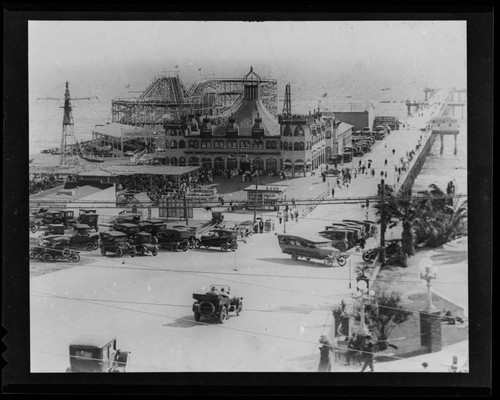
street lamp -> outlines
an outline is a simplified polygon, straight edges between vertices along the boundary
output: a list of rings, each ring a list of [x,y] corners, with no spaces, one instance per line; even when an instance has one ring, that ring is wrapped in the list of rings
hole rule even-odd
[[[432,299],[431,284],[432,279],[436,279],[438,270],[436,266],[433,266],[433,261],[426,257],[422,258],[419,264],[420,279],[426,280],[427,292],[427,302],[426,307],[424,311],[429,312],[433,312],[438,309],[433,305]]]

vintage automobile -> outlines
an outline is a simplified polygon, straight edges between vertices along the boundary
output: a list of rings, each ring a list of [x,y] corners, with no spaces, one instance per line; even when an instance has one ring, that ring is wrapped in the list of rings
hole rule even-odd
[[[86,224],[94,228],[98,233],[99,229],[99,225],[98,222],[99,214],[97,214],[95,209],[80,209],[79,212],[78,223],[82,224]]]
[[[156,237],[158,246],[173,251],[181,250],[186,251],[189,249],[190,245],[189,241],[191,233],[189,230],[181,229],[167,228],[158,233]]]
[[[92,229],[90,225],[77,223],[73,225],[74,233],[68,236],[70,240],[71,247],[82,247],[88,251],[97,250],[99,247],[99,241],[100,237],[98,233],[90,233],[91,229]]]
[[[158,247],[152,243],[152,234],[145,232],[138,232],[133,239],[133,244],[135,247],[137,254],[143,256],[148,253],[150,253],[154,256],[156,256],[158,252]]]
[[[141,231],[141,227],[137,224],[131,223],[119,223],[121,224],[116,224],[113,226],[113,230],[125,233],[129,238],[133,239],[135,235]]]
[[[157,238],[159,234],[167,229],[167,225],[164,221],[158,222],[152,222],[152,220],[143,220],[145,221],[140,221],[138,224],[140,228],[140,231],[143,232],[149,233],[152,235],[152,239],[153,243],[157,243],[158,239]]]
[[[328,240],[322,237],[311,236],[306,238],[292,235],[282,234],[277,234],[279,245],[283,253],[290,254],[293,260],[297,261],[299,257],[305,257],[308,261],[312,259],[318,259],[323,260],[324,264],[329,267],[333,266],[333,262],[336,260],[339,265],[344,267],[350,254],[341,251],[332,247],[331,241]]]
[[[38,229],[42,224],[42,223],[41,219],[37,218],[34,214],[30,214],[29,217],[29,228],[32,233],[36,233]]]
[[[334,155],[330,158],[327,159],[327,163],[330,164],[339,164],[343,162],[343,158],[342,155],[338,154],[339,155]]]
[[[349,152],[344,152],[342,155],[343,159],[343,163],[349,163],[351,162],[353,157],[351,153]]]
[[[70,210],[56,210],[52,211],[48,211],[44,217],[43,216],[42,222],[47,225],[50,224],[62,224],[67,227],[72,227],[77,221],[74,216],[74,211]]]
[[[254,231],[256,223],[252,220],[247,220],[237,224],[236,229],[239,235],[244,238],[252,234]]]
[[[197,227],[193,226],[174,225],[173,228],[176,229],[183,229],[189,231],[189,248],[191,249],[196,248],[200,248],[197,245],[200,239],[196,237],[197,231]]]
[[[386,257],[390,257],[395,255],[402,250],[402,239],[391,239],[385,241],[385,251]],[[362,257],[365,262],[374,261],[377,255],[381,252],[382,248],[380,246],[375,248],[367,249],[362,253]]]
[[[331,168],[324,171],[323,174],[330,176],[335,176],[333,177],[339,176],[340,172],[338,169],[335,169]]]
[[[130,352],[117,349],[116,338],[112,336],[96,335],[83,335],[70,343],[69,347],[70,365],[65,372],[72,373],[119,372],[125,372],[127,363],[130,356]]]
[[[218,224],[223,222],[224,218],[224,217],[222,212],[212,212],[212,217],[211,224]]]
[[[78,252],[70,248],[69,238],[62,236],[51,236],[42,238],[40,245],[30,249],[29,257],[33,260],[38,258],[44,262],[50,262],[58,260],[68,260],[74,262],[79,262],[81,257]]]
[[[104,256],[109,252],[115,253],[116,257],[121,257],[125,254],[129,254],[133,258],[136,254],[136,248],[128,241],[130,240],[126,234],[122,232],[116,231],[111,231],[109,232],[99,232],[101,243],[101,254]]]
[[[374,221],[364,220],[352,220],[344,219],[343,222],[348,223],[352,223],[364,226],[363,234],[364,232],[365,237],[372,237],[375,235],[376,231],[376,224]]]
[[[318,232],[318,235],[330,241],[332,246],[343,252],[348,250],[355,246],[354,232],[348,229],[340,228],[336,228],[327,226],[325,230]]]
[[[48,207],[44,207],[40,208],[30,208],[30,214],[34,215],[36,219],[43,219],[47,213],[48,213],[49,209]]]
[[[141,220],[142,216],[142,214],[138,213],[134,213],[126,212],[128,213],[119,214],[118,216],[114,217],[111,223],[113,224],[109,227],[109,230],[115,230],[115,226],[119,224],[128,223],[138,224]]]
[[[238,317],[242,310],[242,303],[243,297],[230,297],[230,287],[226,285],[211,285],[211,290],[204,294],[193,293],[193,298],[196,300],[192,307],[194,314],[194,320],[199,321],[201,317],[208,318],[218,318],[219,323],[223,323],[230,312],[235,312]]]
[[[238,247],[237,240],[238,230],[218,229],[211,229],[207,235],[202,235],[199,242],[197,244],[198,248],[203,247],[207,248],[214,247],[218,247],[225,252],[229,250],[236,251]]]

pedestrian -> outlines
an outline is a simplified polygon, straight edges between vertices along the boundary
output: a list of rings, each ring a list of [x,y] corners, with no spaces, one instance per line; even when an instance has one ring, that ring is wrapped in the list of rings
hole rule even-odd
[[[385,171],[384,176],[386,179],[387,177],[387,171]]]
[[[350,365],[352,359],[354,364],[354,362],[357,354],[358,354],[357,343],[357,337],[356,333],[353,333],[351,337],[348,341],[347,347],[348,349],[346,353],[346,364],[344,365]]]
[[[260,219],[259,224],[259,232],[262,233],[263,233],[264,225],[264,221],[263,223],[262,219]]]
[[[290,217],[293,222],[294,215],[293,211],[290,211]]]
[[[296,208],[295,210],[295,219],[297,223],[298,221],[299,212]]]
[[[387,159],[385,159],[384,165],[387,166]]]
[[[366,334],[364,343],[362,347],[362,352],[363,350],[362,356],[364,363],[362,368],[360,372],[364,372],[366,368],[366,367],[370,367],[371,372],[374,372],[374,365],[373,367],[375,345],[371,339],[371,335],[367,335]]]
[[[225,202],[223,197],[221,197],[221,204],[223,207]]]
[[[392,149],[392,154],[395,155],[395,149]],[[404,128],[404,125],[403,126]]]
[[[282,222],[282,214],[279,210],[277,214],[277,215],[279,222],[280,225]]]
[[[372,177],[376,176],[375,175],[375,170],[373,167],[371,171]]]
[[[318,368],[318,372],[331,372],[331,366],[330,353],[333,349],[331,343],[325,335],[321,335],[319,341],[323,345],[319,347],[320,353],[320,360]]]
[[[335,190],[336,189],[332,188],[332,198],[334,198]]]
[[[384,173],[382,170],[380,174],[383,179]]]

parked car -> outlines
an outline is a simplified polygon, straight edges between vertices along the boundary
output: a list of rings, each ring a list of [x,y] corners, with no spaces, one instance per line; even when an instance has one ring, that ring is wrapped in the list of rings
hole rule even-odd
[[[141,227],[137,224],[131,223],[119,223],[121,224],[116,224],[113,226],[113,230],[125,233],[129,238],[133,239],[135,235],[141,231]]]
[[[43,238],[39,246],[35,246],[30,249],[30,259],[39,259],[45,262],[50,262],[58,260],[68,260],[74,262],[79,262],[81,257],[78,252],[70,248],[69,238],[62,236],[52,236],[54,237]]]
[[[218,224],[223,222],[224,218],[223,213],[221,212],[212,212],[212,217],[211,224]]]
[[[32,233],[36,233],[38,229],[42,224],[41,220],[34,215],[35,214],[30,214],[29,219],[29,228]]]
[[[333,157],[327,159],[327,163],[330,164],[342,163],[343,161],[343,156],[339,154],[335,155],[331,156]]]
[[[191,249],[195,248],[199,248],[198,243],[200,239],[196,237],[197,231],[197,227],[193,226],[175,225],[172,227],[175,229],[183,229],[188,231],[189,233],[189,248]]]
[[[328,169],[322,172],[326,175],[333,176],[339,176],[340,172],[338,169]]]
[[[162,221],[161,223],[153,222],[149,220],[145,220],[138,223],[141,232],[151,233],[152,237],[152,242],[156,244],[157,242],[158,244],[158,236],[167,229],[167,224]]]
[[[395,255],[401,251],[402,247],[402,239],[390,239],[385,242],[385,251],[386,257],[390,257]],[[364,261],[374,261],[377,254],[379,254],[382,249],[380,246],[375,248],[369,249],[362,253],[362,257]]]
[[[48,207],[43,207],[41,208],[31,208],[30,210],[30,214],[34,215],[36,219],[43,219],[47,213],[48,213],[49,209]]]
[[[188,250],[190,245],[189,241],[191,233],[190,231],[183,229],[179,229],[167,228],[157,233],[156,237],[158,246],[161,248],[165,248],[174,251],[180,250],[184,251]]]
[[[236,316],[242,312],[243,297],[230,297],[230,287],[226,285],[211,285],[211,290],[204,294],[193,293],[193,298],[196,300],[192,307],[194,313],[194,317],[196,321],[200,320],[202,316],[205,318],[211,318],[216,317],[220,324],[224,322],[230,312],[236,312]]]
[[[91,226],[84,224],[77,223],[73,225],[74,233],[68,236],[70,240],[71,247],[82,247],[88,251],[97,250],[99,247],[99,240],[100,238],[99,233],[95,232],[91,233]]]
[[[290,254],[293,260],[297,261],[299,257],[305,257],[308,261],[312,259],[318,259],[323,260],[324,264],[329,267],[333,266],[335,259],[340,266],[344,266],[346,263],[346,259],[350,255],[332,247],[331,241],[321,237],[310,237],[306,238],[292,235],[282,234],[277,234],[279,245],[283,253]]]
[[[350,249],[355,246],[356,242],[355,236],[355,232],[349,228],[345,228],[325,227],[329,229],[326,229],[317,233],[319,235],[331,241],[331,246],[336,248],[341,251],[344,252]]]
[[[152,234],[145,232],[138,232],[134,237],[133,245],[135,246],[136,252],[139,255],[143,256],[150,253],[154,256],[156,256],[158,252],[158,246],[152,243]]]
[[[74,216],[74,212],[71,210],[54,210],[52,211],[48,211],[43,218],[42,221],[45,225],[52,224],[62,224],[67,227],[72,227],[77,221]]]
[[[99,214],[97,214],[95,209],[80,209],[80,211],[78,219],[78,223],[82,224],[86,224],[94,228],[98,233],[99,229],[99,225],[98,222]]]
[[[238,231],[234,230],[222,229],[212,229],[205,235],[201,236],[200,240],[197,244],[198,248],[203,247],[207,248],[214,247],[218,247],[225,252],[229,250],[236,251],[238,246],[237,239]]]
[[[375,235],[376,231],[376,224],[374,221],[364,220],[356,220],[344,219],[343,222],[348,223],[353,223],[364,226],[364,235],[367,237],[372,237]]]
[[[343,158],[343,163],[347,163],[351,162],[353,157],[351,153],[349,152],[345,152],[342,154]]]
[[[69,348],[70,365],[65,372],[72,373],[119,372],[125,372],[127,363],[131,352],[123,351],[117,348],[116,338],[112,336],[94,335],[84,335],[70,343]]]
[[[99,232],[100,237],[101,241],[101,253],[104,257],[108,252],[115,253],[116,257],[121,257],[125,254],[129,254],[132,258],[136,255],[136,251],[135,246],[131,245],[128,237],[125,233],[117,231],[111,231],[107,232]]]
[[[142,215],[143,214],[137,213],[132,213],[128,212],[126,213],[120,214],[112,219],[111,225],[109,229],[110,230],[115,230],[115,226],[119,224],[126,223],[132,223],[137,224],[141,221]]]

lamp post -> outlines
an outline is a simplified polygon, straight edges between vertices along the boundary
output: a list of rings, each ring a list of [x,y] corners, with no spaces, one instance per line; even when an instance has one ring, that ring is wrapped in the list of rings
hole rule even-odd
[[[365,323],[365,314],[364,310],[365,306],[365,300],[371,301],[375,297],[375,292],[372,290],[368,290],[368,285],[366,279],[359,279],[357,283],[357,288],[359,292],[359,300],[361,304],[360,317],[360,329],[358,334],[365,335],[369,333],[368,329]]]
[[[420,278],[426,281],[427,291],[427,300],[425,308],[420,311],[420,325],[421,345],[427,348],[429,352],[435,352],[440,351],[442,347],[441,338],[441,311],[435,307],[432,301],[431,280],[437,278],[437,267],[433,267],[433,262],[428,258],[422,258],[419,265]]]

